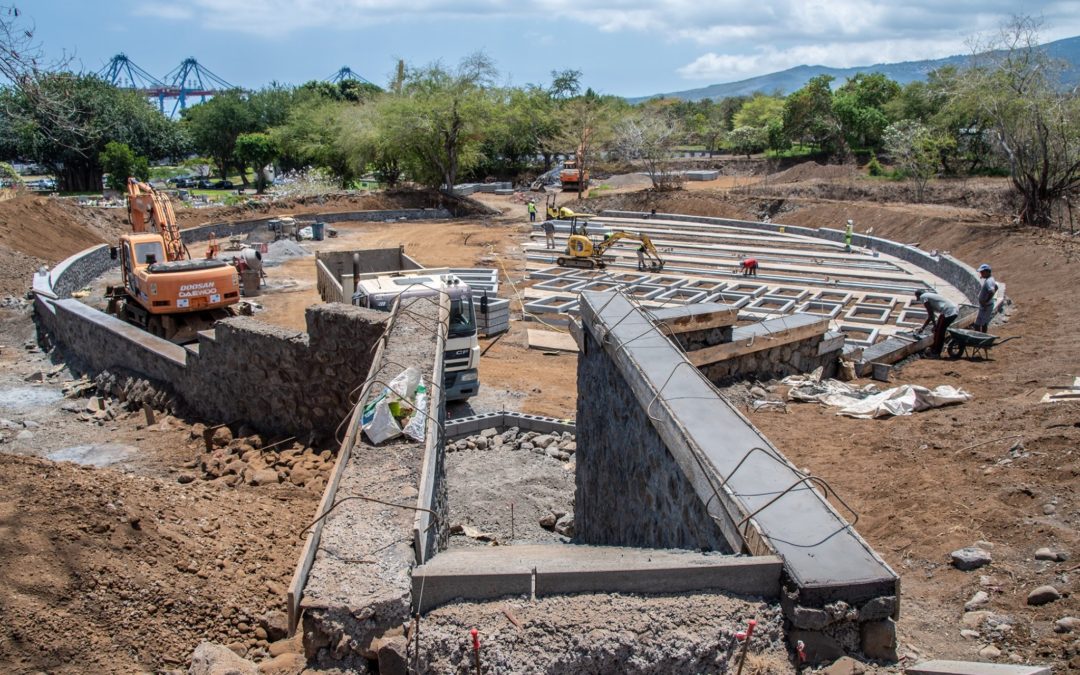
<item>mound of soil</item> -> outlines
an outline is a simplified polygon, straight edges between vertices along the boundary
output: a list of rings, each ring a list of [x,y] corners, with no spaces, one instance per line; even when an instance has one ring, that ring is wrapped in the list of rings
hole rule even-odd
[[[850,177],[857,173],[857,169],[852,165],[824,165],[811,161],[807,161],[796,165],[788,169],[769,176],[767,181],[777,183],[789,183],[812,180],[837,180]]]
[[[126,227],[126,212],[120,209],[91,208],[79,206],[74,200],[45,197],[21,193],[0,202],[0,295],[22,295],[30,288],[32,273],[42,265],[52,265],[74,253],[91,246],[114,240]]]
[[[456,216],[481,215],[494,215],[498,213],[476,200],[443,194],[435,190],[421,190],[409,188],[398,188],[383,192],[362,194],[344,192],[273,199],[252,199],[240,205],[202,208],[177,208],[177,220],[182,228],[192,227],[206,223],[249,219],[277,215],[298,215],[350,211],[406,209],[444,207]]]
[[[0,610],[5,618],[0,630],[0,672],[136,672],[182,668],[199,642],[209,639],[257,653],[269,643],[259,620],[265,613],[284,611],[284,595],[303,540],[295,535],[315,511],[317,493],[284,486],[230,489],[198,481],[187,485],[119,472],[0,453],[0,576]]]

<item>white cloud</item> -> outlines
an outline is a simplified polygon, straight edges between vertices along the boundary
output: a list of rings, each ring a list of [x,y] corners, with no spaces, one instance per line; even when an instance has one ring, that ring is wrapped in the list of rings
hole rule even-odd
[[[141,16],[171,20],[186,20],[192,18],[193,14],[191,9],[173,4],[169,4],[162,2],[142,2],[133,7],[133,13],[137,16]]]
[[[843,66],[928,58],[967,52],[966,39],[976,33],[992,31],[1018,9],[1014,0],[905,0],[761,0],[749,4],[744,0],[581,0],[324,0],[263,0],[254,4],[229,0],[189,0],[182,7],[157,0],[144,0],[134,8],[137,14],[175,20],[192,20],[209,29],[278,38],[307,29],[354,30],[391,23],[456,22],[447,32],[447,42],[466,41],[501,18],[550,27],[552,21],[578,23],[602,32],[623,34],[630,44],[640,44],[642,50],[698,48],[705,52],[676,71],[686,79],[737,79],[801,64]],[[1080,34],[1080,0],[1025,0],[1022,12],[1045,17],[1043,34],[1048,40]]]

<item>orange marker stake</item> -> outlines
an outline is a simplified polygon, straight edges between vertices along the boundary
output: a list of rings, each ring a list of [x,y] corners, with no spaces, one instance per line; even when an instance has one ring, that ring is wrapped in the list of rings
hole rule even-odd
[[[477,628],[474,628],[469,631],[473,642],[474,660],[476,675],[481,675],[480,645]]]

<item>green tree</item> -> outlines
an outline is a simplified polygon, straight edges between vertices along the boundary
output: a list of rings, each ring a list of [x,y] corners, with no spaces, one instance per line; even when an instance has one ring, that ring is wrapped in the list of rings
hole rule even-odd
[[[279,153],[279,149],[276,141],[269,133],[249,133],[240,135],[236,142],[236,154],[239,160],[254,169],[256,180],[256,189],[259,194],[263,193],[270,182],[265,168],[276,159]]]
[[[884,107],[901,92],[900,86],[894,81],[880,73],[863,74],[859,73],[852,77],[834,93],[832,105],[833,116],[837,121],[846,144],[850,147],[865,148],[880,148],[883,130],[890,123]]]
[[[149,179],[149,164],[146,158],[137,156],[127,144],[114,141],[110,141],[106,145],[104,151],[99,154],[99,160],[103,170],[108,174],[107,187],[121,192],[126,191],[127,179],[132,176],[144,181]]]
[[[1028,17],[1019,17],[1003,28],[1001,36],[982,50],[974,68],[961,79],[961,86],[968,99],[976,104],[996,145],[1007,160],[1012,185],[1022,201],[1020,220],[1029,225],[1046,226],[1053,224],[1053,210],[1056,202],[1067,199],[1080,188],[1080,91],[1059,88],[1061,64],[1052,62],[1039,45],[1038,22]]]
[[[746,100],[733,118],[733,127],[752,127],[760,129],[767,128],[770,122],[777,120],[783,121],[784,107],[784,98],[777,96],[770,96],[758,93]]]
[[[175,124],[162,115],[138,93],[119,89],[92,75],[77,75],[69,73],[51,73],[41,76],[38,86],[43,97],[66,100],[65,109],[42,110],[19,87],[9,87],[0,92],[0,144],[8,154],[32,160],[44,166],[57,177],[59,189],[63,191],[100,191],[103,171],[100,156],[109,141],[127,144],[136,154],[152,159],[180,156],[186,152],[186,140]]]
[[[767,129],[763,128],[747,126],[739,126],[727,134],[727,145],[734,154],[744,154],[749,159],[752,154],[764,151],[768,145]]]
[[[232,90],[218,94],[208,101],[188,108],[182,114],[182,124],[190,135],[196,151],[213,159],[217,171],[222,179],[226,179],[231,168],[239,168],[243,183],[247,185],[246,173],[236,155],[236,143],[239,135],[262,130],[253,108],[248,102],[246,94],[240,90]]]
[[[783,124],[784,132],[790,140],[806,145],[810,145],[831,154],[842,154],[844,150],[840,126],[833,113],[832,96],[830,85],[834,78],[828,75],[820,75],[813,78],[803,87],[787,97],[784,108]]]
[[[579,200],[585,188],[584,178],[596,149],[605,145],[611,138],[613,117],[612,108],[605,99],[588,88],[583,95],[564,101],[560,107],[559,116],[561,125],[557,140],[566,154],[574,153],[578,175],[577,191]]]
[[[492,61],[485,55],[478,53],[464,59],[455,70],[449,70],[437,63],[406,74],[400,95],[388,96],[380,101],[380,114],[385,117],[384,131],[400,148],[409,174],[422,183],[451,192],[460,174],[479,160],[481,145],[491,131],[490,126],[496,112],[493,85],[497,72]]]

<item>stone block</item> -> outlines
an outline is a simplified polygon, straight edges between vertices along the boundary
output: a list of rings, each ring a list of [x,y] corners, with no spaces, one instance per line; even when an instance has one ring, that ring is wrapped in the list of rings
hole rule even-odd
[[[869,621],[860,624],[860,645],[862,653],[872,659],[887,661],[895,661],[897,657],[896,625],[890,618],[878,621]]]
[[[825,634],[816,631],[792,630],[788,632],[788,640],[792,650],[797,649],[798,643],[802,642],[807,664],[812,665],[831,662],[845,655],[844,649],[837,640]]]
[[[932,660],[906,667],[906,675],[1051,675],[1051,668],[1043,665],[1018,665],[942,660]]]

